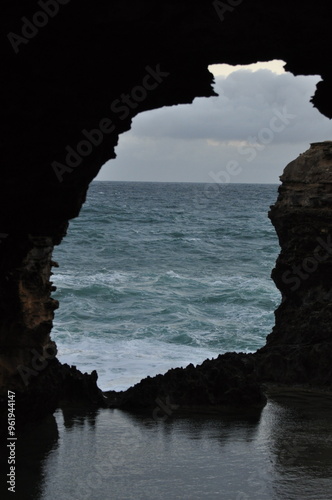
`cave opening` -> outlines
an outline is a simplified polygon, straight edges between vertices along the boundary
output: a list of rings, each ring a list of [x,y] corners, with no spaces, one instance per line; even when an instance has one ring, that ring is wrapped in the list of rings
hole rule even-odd
[[[283,61],[275,61],[266,65],[232,68],[220,64],[209,68],[216,78],[215,88],[220,97],[198,98],[190,105],[180,105],[142,113],[134,119],[132,130],[120,137],[116,160],[106,163],[91,187],[79,218],[71,222],[69,233],[55,253],[55,258],[62,265],[54,277],[60,309],[55,316],[53,335],[59,349],[59,359],[87,372],[97,368],[101,389],[125,389],[146,376],[165,372],[170,368],[198,363],[227,351],[253,352],[262,346],[274,323],[274,312],[280,301],[280,295],[270,277],[279,249],[275,231],[267,217],[269,206],[276,200],[279,177],[286,164],[308,148],[310,142],[326,139],[328,121],[312,108],[310,100],[320,76],[296,77],[282,70]],[[75,260],[69,259],[75,248],[81,249]]]

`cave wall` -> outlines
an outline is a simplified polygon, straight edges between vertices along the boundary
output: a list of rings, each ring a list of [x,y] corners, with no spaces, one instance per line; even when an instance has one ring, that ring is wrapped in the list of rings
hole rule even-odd
[[[131,0],[4,0],[2,4],[0,53],[2,62],[0,139],[1,157],[0,190],[0,392],[9,386],[24,389],[21,378],[17,377],[18,362],[30,367],[35,362],[36,350],[42,355],[50,342],[53,315],[57,304],[51,297],[51,257],[53,245],[59,244],[66,232],[68,221],[77,216],[84,201],[89,184],[104,163],[114,156],[119,134],[129,130],[134,116],[143,111],[160,107],[193,102],[194,97],[213,96],[213,77],[206,67],[215,63],[243,64],[280,58],[287,62],[286,69],[295,74],[321,74],[322,80],[313,99],[314,104],[325,116],[332,117],[332,106],[330,96],[332,73],[329,57],[332,35],[325,1],[316,1],[314,6],[303,2],[232,0],[221,1],[199,0],[195,2],[184,0],[158,2]]]

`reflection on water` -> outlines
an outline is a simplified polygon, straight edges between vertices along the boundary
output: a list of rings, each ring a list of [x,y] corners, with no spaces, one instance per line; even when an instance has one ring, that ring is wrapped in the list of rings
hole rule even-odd
[[[171,418],[154,420],[152,415],[136,416],[116,410],[85,411],[81,409],[65,408],[56,412],[55,418],[60,436],[55,440],[54,421],[47,420],[39,430],[33,429],[21,438],[21,461],[25,460],[28,470],[21,473],[27,495],[21,498],[41,500],[69,499],[73,500],[188,499],[263,500],[332,500],[332,399],[325,397],[297,393],[270,398],[259,418],[234,416],[187,417],[174,414]]]
[[[274,485],[275,498],[287,498],[296,500],[300,498],[317,500],[321,499],[328,500],[332,498],[332,401],[330,397],[313,395],[309,397],[288,393],[278,398],[277,410],[270,421],[271,443],[271,450],[274,456]]]
[[[47,478],[46,470],[49,456],[57,452],[59,434],[56,419],[51,415],[37,424],[30,424],[26,427],[24,435],[17,433],[15,465],[16,469],[16,489],[15,493],[9,492],[7,483],[9,470],[8,459],[8,453],[6,449],[6,443],[1,443],[0,466],[1,473],[0,484],[0,499],[31,500],[37,500],[42,497],[43,492],[46,488],[45,481]]]

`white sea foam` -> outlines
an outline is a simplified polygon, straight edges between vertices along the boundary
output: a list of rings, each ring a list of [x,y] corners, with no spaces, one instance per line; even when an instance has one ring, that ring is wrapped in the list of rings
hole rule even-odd
[[[98,370],[100,384],[103,389],[124,389],[146,376],[164,372],[173,367],[200,363],[205,359],[230,350],[252,351],[263,345],[265,337],[271,331],[274,320],[273,311],[281,298],[269,276],[278,252],[277,238],[266,215],[269,207],[275,200],[277,187],[224,186],[221,196],[198,211],[193,202],[198,188],[194,185],[115,184],[105,182],[102,187],[93,185],[79,219],[73,220],[64,244],[56,248],[54,258],[62,266],[55,270],[52,280],[59,290],[53,295],[60,300],[60,309],[56,311],[53,338],[58,343],[60,360],[75,365],[82,371]]]
[[[153,376],[176,367],[186,367],[189,363],[198,364],[208,358],[217,357],[220,352],[204,348],[194,348],[190,346],[166,343],[155,340],[132,340],[114,342],[96,341],[92,339],[83,339],[79,345],[68,347],[57,341],[59,352],[59,359],[64,363],[77,366],[82,372],[90,372],[96,368],[99,376],[98,385],[102,390],[123,390],[136,383],[147,376]]]
[[[182,277],[178,274],[172,270],[169,271],[168,272],[167,270],[166,275],[173,278],[177,278],[181,279]]]
[[[125,272],[121,271],[114,271],[112,272],[108,272],[89,274],[79,274],[79,275],[71,273],[65,274],[55,273],[52,279],[56,286],[61,287],[61,285],[65,285],[67,287],[74,286],[87,286],[96,284],[99,285],[104,285],[116,283],[124,283],[136,277],[136,273]]]

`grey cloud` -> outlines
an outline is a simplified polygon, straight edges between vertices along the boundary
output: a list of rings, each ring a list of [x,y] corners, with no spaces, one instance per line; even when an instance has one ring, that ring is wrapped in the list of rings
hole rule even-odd
[[[111,180],[176,181],[211,182],[210,172],[217,174],[225,169],[229,160],[239,163],[241,174],[232,177],[231,182],[277,182],[284,167],[300,153],[309,148],[310,142],[331,139],[331,122],[312,107],[310,100],[315,91],[316,84],[321,78],[317,76],[295,77],[288,73],[277,75],[268,70],[261,70],[254,73],[246,70],[239,70],[226,77],[217,77],[215,87],[220,96],[207,99],[196,99],[193,104],[163,108],[138,115],[134,120],[132,130],[121,136],[116,152],[118,157],[106,164],[98,178]],[[276,117],[275,110],[284,111],[296,117],[289,120],[287,126],[282,127],[282,121],[270,122]],[[279,124],[279,131],[269,135],[270,123]],[[258,142],[253,146],[248,147],[247,143],[253,141],[255,137]],[[264,145],[260,141],[265,138],[269,139]]]
[[[226,77],[216,77],[215,89],[220,96],[207,99],[200,98],[195,100],[192,105],[183,105],[165,108],[142,114],[135,119],[133,133],[139,137],[164,138],[172,138],[188,140],[195,139],[210,139],[216,141],[245,141],[251,136],[255,136],[261,129],[269,126],[270,121],[276,110],[282,111],[286,109],[289,114],[295,115],[283,132],[274,136],[274,143],[283,143],[322,140],[329,138],[330,130],[329,120],[321,115],[310,103],[310,98],[314,94],[316,85],[320,78],[319,76],[303,76],[295,77],[289,73],[277,75],[268,70],[260,70],[253,73],[247,70],[239,70]]]

